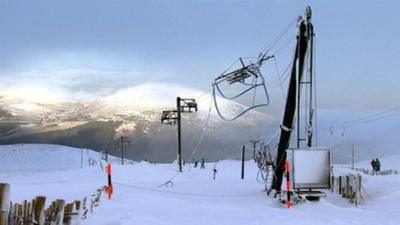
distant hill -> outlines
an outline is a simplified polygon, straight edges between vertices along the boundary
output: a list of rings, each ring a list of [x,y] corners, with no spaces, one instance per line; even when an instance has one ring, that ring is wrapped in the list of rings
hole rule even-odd
[[[174,84],[164,83],[148,83],[122,90],[111,95],[91,100],[81,101],[72,101],[61,99],[53,99],[49,102],[21,94],[17,95],[5,95],[0,97],[0,144],[29,143],[47,143],[89,148],[101,151],[107,150],[114,155],[120,155],[120,150],[119,136],[127,136],[125,146],[126,157],[137,160],[146,160],[161,162],[172,162],[176,157],[177,147],[176,126],[161,125],[161,111],[175,109],[176,97],[193,98],[198,97],[199,111],[195,113],[183,115],[182,134],[183,153],[186,160],[205,158],[213,160],[239,156],[240,146],[248,143],[249,136],[262,134],[266,136],[271,132],[270,125],[276,122],[274,118],[256,111],[250,112],[241,119],[231,123],[223,122],[213,110],[208,118],[211,94]],[[234,115],[243,109],[243,105],[230,101],[218,99],[222,111],[228,116]],[[201,136],[204,136],[202,142],[198,145]]]

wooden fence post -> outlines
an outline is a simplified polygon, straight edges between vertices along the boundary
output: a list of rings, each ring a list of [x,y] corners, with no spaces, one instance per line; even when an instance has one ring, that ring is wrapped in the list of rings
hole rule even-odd
[[[13,215],[14,213],[13,219],[15,224],[19,224],[23,223],[22,206],[21,204],[15,203],[13,206]]]
[[[74,224],[79,225],[80,223],[80,222],[82,215],[82,202],[78,200],[77,199],[74,203],[75,217],[75,219]]]
[[[0,225],[79,225],[82,220],[87,218],[89,211],[87,199],[86,197],[81,201],[77,200],[70,204],[66,204],[65,200],[59,199],[52,202],[46,209],[46,197],[42,196],[38,196],[30,202],[23,200],[22,204],[10,202],[10,185],[6,184],[0,183]],[[91,208],[91,212],[99,203],[103,190],[103,189],[97,189],[97,192],[92,196],[90,208]]]
[[[55,201],[55,221],[54,225],[63,225],[64,213],[65,200],[64,200],[59,199]]]
[[[66,204],[64,210],[64,216],[63,223],[66,225],[71,225],[71,221],[73,206],[73,204]]]
[[[39,225],[44,225],[45,221],[45,215],[44,210],[46,199],[46,197],[42,196],[37,196],[35,200],[34,213],[34,219],[37,223]]]
[[[10,196],[10,185],[5,183],[0,183],[0,221],[0,225],[8,225],[9,210]]]

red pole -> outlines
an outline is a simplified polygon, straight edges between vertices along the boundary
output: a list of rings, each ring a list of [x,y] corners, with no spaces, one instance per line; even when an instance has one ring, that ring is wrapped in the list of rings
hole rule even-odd
[[[108,182],[107,191],[108,197],[110,200],[113,192],[113,188],[111,178],[111,165],[109,162],[107,165],[107,170]]]
[[[287,206],[289,209],[293,205],[291,200],[290,193],[291,192],[290,187],[291,186],[290,183],[290,173],[291,167],[290,162],[288,159],[285,164],[286,177],[286,181],[287,197]]]

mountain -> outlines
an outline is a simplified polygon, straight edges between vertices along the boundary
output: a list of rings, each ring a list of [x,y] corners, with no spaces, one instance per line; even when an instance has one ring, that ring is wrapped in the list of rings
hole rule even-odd
[[[209,93],[175,84],[167,83],[146,83],[122,90],[107,96],[82,100],[72,100],[64,95],[44,90],[24,90],[0,92],[0,144],[27,143],[44,143],[59,144],[96,149],[100,151],[106,150],[115,155],[120,155],[120,136],[126,136],[124,144],[126,157],[137,160],[145,159],[160,162],[173,161],[176,157],[177,147],[176,126],[162,125],[160,121],[162,110],[174,110],[176,103],[176,97],[189,98],[196,98],[199,108],[198,112],[183,114],[182,125],[182,143],[183,154],[186,160],[205,158],[212,160],[239,156],[240,146],[248,143],[249,136],[269,133],[267,129],[276,119],[256,111],[251,111],[241,118],[233,122],[225,122],[218,117],[211,102],[212,97]],[[235,102],[217,98],[217,100],[222,112],[228,117],[235,115],[246,107]]]

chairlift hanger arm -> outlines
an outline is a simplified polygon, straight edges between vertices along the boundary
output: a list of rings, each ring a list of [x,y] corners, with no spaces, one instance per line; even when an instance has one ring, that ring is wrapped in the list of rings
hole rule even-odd
[[[230,84],[232,84],[236,82],[244,82],[244,80],[252,76],[257,77],[255,78],[259,77],[259,69],[264,62],[274,57],[273,55],[267,55],[265,52],[256,63],[252,63],[247,65],[243,62],[242,58],[239,58],[239,59],[241,63],[242,67],[238,69],[228,73],[220,75],[220,76],[214,79],[214,84],[219,84],[225,81],[226,81]]]

